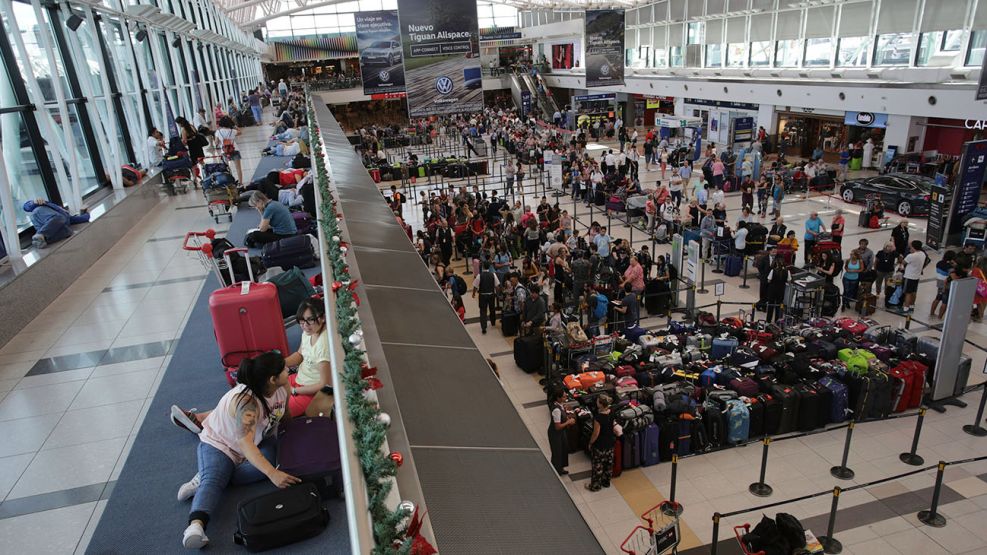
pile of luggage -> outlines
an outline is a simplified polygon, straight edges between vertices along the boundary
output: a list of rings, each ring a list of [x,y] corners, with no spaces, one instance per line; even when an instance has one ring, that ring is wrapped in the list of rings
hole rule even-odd
[[[797,327],[782,329],[772,324],[728,318],[718,322],[710,313],[700,313],[694,324],[674,321],[667,327],[644,334],[634,344],[625,338],[617,340],[612,353],[592,352],[570,359],[547,360],[545,387],[550,396],[561,388],[568,393],[568,400],[582,424],[571,428],[570,448],[574,452],[587,447],[596,397],[609,395],[623,433],[615,454],[623,469],[671,460],[673,453],[682,456],[746,443],[764,436],[811,431],[834,423],[886,418],[891,414],[919,407],[937,348],[930,340],[868,320],[815,318]]]

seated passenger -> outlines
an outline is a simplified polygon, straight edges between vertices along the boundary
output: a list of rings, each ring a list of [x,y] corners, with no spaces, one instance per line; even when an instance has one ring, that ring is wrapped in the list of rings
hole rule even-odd
[[[288,356],[285,360],[288,366],[297,367],[297,372],[289,376],[291,396],[288,403],[291,414],[300,416],[306,414],[306,410],[319,392],[329,395],[333,394],[331,370],[329,359],[329,346],[323,302],[315,299],[307,299],[299,305],[296,317],[303,333],[298,351]]]
[[[88,222],[90,218],[89,214],[85,212],[73,217],[68,211],[56,204],[47,201],[41,198],[24,202],[23,209],[29,216],[31,222],[35,229],[35,234],[32,239],[33,246],[38,249],[43,249],[49,244],[65,239],[72,235],[70,225]]]
[[[246,235],[245,244],[252,248],[293,236],[297,234],[297,227],[287,207],[278,202],[274,202],[262,192],[255,191],[251,194],[249,204],[261,213],[261,221],[259,227]]]
[[[280,421],[290,417],[288,384],[289,380],[285,359],[276,352],[268,352],[252,359],[243,359],[237,373],[238,385],[228,391],[219,401],[213,411],[191,416],[201,423],[200,442],[198,446],[198,472],[178,490],[177,498],[180,502],[192,498],[189,523],[183,534],[183,546],[188,549],[201,549],[210,542],[204,531],[219,504],[226,487],[232,483],[237,485],[257,482],[266,478],[279,488],[285,488],[300,482],[299,478],[281,471],[275,466],[276,450],[276,434]],[[176,410],[188,419],[188,413],[172,406],[173,419]]]

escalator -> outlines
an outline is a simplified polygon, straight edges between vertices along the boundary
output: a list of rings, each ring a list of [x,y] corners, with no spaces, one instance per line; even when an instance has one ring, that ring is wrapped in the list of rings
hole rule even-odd
[[[516,73],[511,73],[511,85],[512,97],[519,113],[523,113],[524,98],[528,95],[529,109],[534,97],[531,90],[523,79]]]
[[[559,111],[558,107],[554,100],[543,92],[539,91],[534,79],[530,74],[525,73],[522,77],[525,84],[532,93],[536,103],[543,115],[543,119],[550,120],[555,112]]]

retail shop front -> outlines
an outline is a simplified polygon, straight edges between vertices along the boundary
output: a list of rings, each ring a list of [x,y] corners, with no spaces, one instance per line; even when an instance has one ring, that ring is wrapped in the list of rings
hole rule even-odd
[[[686,98],[683,105],[684,116],[701,118],[703,122],[702,129],[704,141],[711,142],[717,145],[732,145],[735,149],[744,148],[757,134],[759,104]]]
[[[954,156],[960,156],[964,143],[984,138],[987,134],[987,120],[979,119],[969,119],[965,120],[940,118],[928,118],[922,151],[935,151],[939,154]]]
[[[777,112],[777,148],[787,156],[806,159],[822,157],[828,163],[839,163],[840,147],[847,141],[847,130],[844,123],[846,112],[800,107],[778,107]]]
[[[675,100],[674,97],[664,96],[650,96],[635,94],[633,96],[634,110],[634,126],[639,127],[652,126],[658,117],[665,115],[674,115],[675,108],[674,105]]]

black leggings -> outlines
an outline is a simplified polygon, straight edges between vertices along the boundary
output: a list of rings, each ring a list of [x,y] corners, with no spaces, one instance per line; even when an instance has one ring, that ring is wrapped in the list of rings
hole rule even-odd
[[[248,246],[255,247],[270,243],[272,243],[285,238],[292,237],[292,235],[283,235],[275,233],[271,230],[263,231],[257,231],[250,233],[246,238],[244,243]]]

